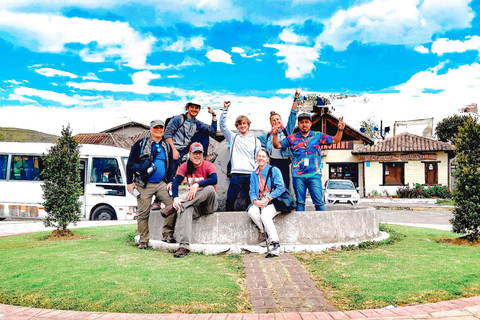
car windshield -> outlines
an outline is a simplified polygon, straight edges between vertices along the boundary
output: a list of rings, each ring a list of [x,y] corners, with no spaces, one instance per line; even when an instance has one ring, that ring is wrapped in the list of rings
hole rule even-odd
[[[340,189],[353,190],[355,189],[353,184],[349,181],[330,181],[327,186],[327,189]]]

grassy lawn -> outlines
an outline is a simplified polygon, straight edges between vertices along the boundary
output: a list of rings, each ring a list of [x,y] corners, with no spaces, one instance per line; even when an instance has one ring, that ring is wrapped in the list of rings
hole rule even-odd
[[[400,236],[401,240],[395,244],[380,246],[374,249],[366,250],[339,251],[319,254],[298,254],[297,258],[302,262],[319,286],[335,304],[339,309],[350,310],[357,309],[380,308],[389,305],[396,306],[440,301],[480,294],[480,247],[458,246],[436,242],[437,238],[452,238],[458,236],[449,232],[427,229],[398,226],[387,226]]]
[[[244,300],[243,275],[243,265],[240,256],[208,256],[194,254],[182,259],[174,259],[171,253],[154,250],[138,250],[132,243],[136,225],[117,226],[77,229],[73,232],[83,234],[85,239],[62,241],[43,241],[51,233],[47,232],[0,239],[0,303],[45,308],[92,311],[158,313],[183,312],[191,313],[246,312],[250,311],[250,304]]]

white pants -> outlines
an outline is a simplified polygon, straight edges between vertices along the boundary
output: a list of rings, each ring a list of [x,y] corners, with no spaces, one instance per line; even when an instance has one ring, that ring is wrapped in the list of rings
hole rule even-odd
[[[274,204],[269,204],[265,208],[261,209],[253,204],[248,210],[248,213],[250,217],[260,230],[262,233],[265,232],[268,234],[268,241],[273,242],[279,242],[279,239],[276,228],[272,219],[281,212],[275,210]]]

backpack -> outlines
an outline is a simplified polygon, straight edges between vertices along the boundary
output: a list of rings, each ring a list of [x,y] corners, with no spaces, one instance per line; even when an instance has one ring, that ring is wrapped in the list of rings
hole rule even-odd
[[[165,125],[164,127],[166,128],[171,120],[175,117],[173,115],[172,117],[168,117],[165,121]],[[186,118],[186,113],[184,113],[182,118],[183,120],[181,124],[182,127],[184,123]]]

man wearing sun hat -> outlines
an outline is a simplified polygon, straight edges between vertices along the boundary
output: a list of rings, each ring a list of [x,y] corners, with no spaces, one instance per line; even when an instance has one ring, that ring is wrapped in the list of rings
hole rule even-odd
[[[341,141],[345,125],[343,121],[343,117],[339,117],[338,128],[338,133],[334,136],[330,136],[321,132],[316,132],[311,130],[312,122],[312,116],[305,112],[298,115],[298,125],[299,131],[286,137],[281,141],[278,140],[278,129],[272,130],[273,138],[273,146],[278,149],[290,147],[293,154],[292,169],[292,180],[297,200],[296,211],[305,211],[305,205],[307,189],[309,190],[314,205],[317,211],[325,211],[322,197],[321,160],[321,145],[326,145],[335,144]]]
[[[210,214],[217,210],[218,204],[216,191],[217,177],[216,169],[213,163],[204,160],[203,156],[204,152],[203,144],[195,142],[190,145],[189,159],[180,166],[172,184],[172,190],[173,204],[161,210],[162,216],[167,218],[177,214],[176,231],[176,237],[179,243],[179,249],[175,252],[174,257],[178,258],[185,257],[190,251],[190,243],[192,235],[192,231],[193,217]],[[186,177],[189,190],[185,197],[179,197],[178,192],[178,187]]]

